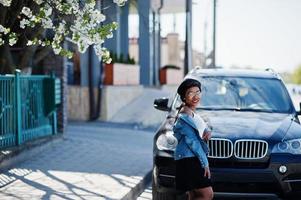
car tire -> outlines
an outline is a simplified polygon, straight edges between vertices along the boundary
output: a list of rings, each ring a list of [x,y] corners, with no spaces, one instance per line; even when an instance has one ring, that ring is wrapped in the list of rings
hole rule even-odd
[[[158,192],[154,183],[153,181],[152,183],[152,200],[186,200],[187,198],[185,194],[179,195],[178,195],[174,193],[166,193],[168,192],[164,193]]]

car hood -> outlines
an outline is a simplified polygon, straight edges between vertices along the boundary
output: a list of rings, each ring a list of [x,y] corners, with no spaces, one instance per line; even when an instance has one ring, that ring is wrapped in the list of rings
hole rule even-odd
[[[233,140],[240,139],[266,139],[278,141],[284,138],[293,121],[292,119],[292,115],[288,114],[276,113],[252,112],[225,111],[200,111],[200,115],[209,120],[209,121],[213,128],[212,137],[219,137],[233,139]]]

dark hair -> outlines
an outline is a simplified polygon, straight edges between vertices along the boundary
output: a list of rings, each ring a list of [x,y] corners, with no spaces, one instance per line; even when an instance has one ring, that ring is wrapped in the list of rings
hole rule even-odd
[[[179,86],[177,90],[177,92],[180,96],[181,99],[184,103],[186,91],[190,88],[193,87],[198,87],[201,92],[201,84],[198,80],[190,78],[186,79],[179,85]]]
[[[176,114],[175,121],[177,121],[180,111],[185,104],[185,95],[187,90],[192,87],[198,87],[201,92],[201,84],[198,80],[189,78],[187,79],[185,79],[179,86],[177,90],[177,92],[180,96],[180,97],[183,102],[177,109],[178,109],[177,116]]]

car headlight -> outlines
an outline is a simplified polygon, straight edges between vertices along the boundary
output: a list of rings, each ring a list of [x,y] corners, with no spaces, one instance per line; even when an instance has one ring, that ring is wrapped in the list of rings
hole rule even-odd
[[[292,140],[284,141],[276,144],[273,148],[272,153],[286,153],[297,154],[301,154],[301,139],[294,139]]]
[[[158,149],[161,150],[175,150],[176,147],[178,143],[177,139],[174,137],[174,133],[172,131],[168,131],[165,133],[160,135],[157,140],[156,143]]]

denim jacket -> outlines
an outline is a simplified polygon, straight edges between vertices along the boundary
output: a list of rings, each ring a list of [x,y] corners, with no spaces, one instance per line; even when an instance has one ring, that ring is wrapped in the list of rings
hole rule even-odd
[[[177,160],[189,157],[198,157],[202,167],[208,167],[209,165],[207,157],[208,152],[209,154],[209,149],[208,145],[204,142],[199,135],[198,129],[193,121],[193,120],[189,115],[182,113],[178,116],[178,118],[173,128],[174,134],[178,141],[178,144],[174,153],[174,157],[176,161]]]

